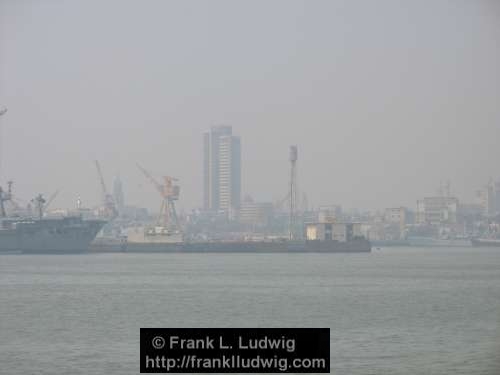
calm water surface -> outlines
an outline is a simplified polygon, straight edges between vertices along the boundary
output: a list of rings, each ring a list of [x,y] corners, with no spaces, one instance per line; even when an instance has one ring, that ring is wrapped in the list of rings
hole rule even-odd
[[[76,255],[0,255],[0,374],[139,374],[139,328],[147,327],[331,327],[331,370],[337,374],[500,374],[500,249],[436,249],[394,248],[374,251],[370,254],[98,254]]]

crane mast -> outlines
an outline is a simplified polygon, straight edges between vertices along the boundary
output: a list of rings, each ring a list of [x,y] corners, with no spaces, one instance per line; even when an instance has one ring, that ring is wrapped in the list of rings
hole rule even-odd
[[[108,193],[107,192],[107,190],[103,176],[101,169],[100,164],[97,159],[96,161],[95,159],[95,163],[98,174],[100,181],[103,194],[105,197]]]
[[[105,183],[103,175],[101,170],[100,163],[95,159],[95,163],[98,174],[100,181],[103,197],[103,201],[106,218],[115,218],[118,214],[114,201],[113,196],[108,193]]]

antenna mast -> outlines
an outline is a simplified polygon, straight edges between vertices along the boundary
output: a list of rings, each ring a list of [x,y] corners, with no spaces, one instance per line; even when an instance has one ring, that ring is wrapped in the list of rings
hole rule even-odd
[[[290,146],[290,153],[289,157],[290,165],[290,175],[289,198],[289,206],[290,210],[289,217],[289,240],[293,240],[294,238],[295,217],[297,206],[296,208],[297,196],[297,187],[296,164],[298,157],[298,153],[297,146]]]
[[[0,117],[1,117],[7,112],[7,108],[6,107],[2,107],[1,109],[0,107]],[[0,154],[0,170],[1,172],[1,168],[2,156],[0,152]],[[0,136],[0,150],[2,149],[1,140],[2,140],[1,137],[1,133]],[[1,127],[0,130],[1,132]]]

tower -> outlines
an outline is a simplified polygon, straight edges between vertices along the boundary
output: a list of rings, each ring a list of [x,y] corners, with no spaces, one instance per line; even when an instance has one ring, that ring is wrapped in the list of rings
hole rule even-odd
[[[118,213],[123,214],[123,210],[125,205],[124,200],[123,185],[120,176],[116,176],[113,182],[113,196],[116,206]]]
[[[230,217],[234,216],[234,212],[239,209],[241,193],[241,145],[240,138],[232,135],[232,127],[223,125],[221,126],[212,126],[211,131],[204,134],[204,208],[207,210],[222,211]]]
[[[3,160],[2,159],[2,155],[1,155],[3,148],[1,134],[0,135],[0,172],[1,170],[1,164]],[[6,107],[2,107],[1,109],[0,107],[0,118],[7,112],[7,108]],[[1,127],[0,130],[1,132]]]
[[[289,196],[289,240],[293,240],[295,236],[294,233],[296,215],[297,207],[297,167],[296,165],[298,157],[298,150],[296,145],[290,147],[290,155],[289,153],[290,168]]]

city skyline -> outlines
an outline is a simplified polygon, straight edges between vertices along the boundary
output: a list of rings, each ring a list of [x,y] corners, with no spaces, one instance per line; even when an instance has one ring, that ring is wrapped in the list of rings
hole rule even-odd
[[[498,8],[491,2],[388,3],[364,4],[319,1],[309,6],[299,1],[235,4],[221,0],[197,7],[181,2],[150,2],[140,9],[125,1],[65,3],[4,1],[0,3],[0,104],[10,110],[1,120],[1,184],[12,178],[17,195],[27,201],[40,192],[48,195],[61,188],[54,206],[74,206],[78,195],[86,206],[98,205],[101,194],[92,161],[100,160],[108,185],[120,173],[127,202],[156,209],[159,201],[134,165],[138,162],[156,176],[170,175],[178,178],[182,190],[178,208],[203,207],[200,136],[211,124],[229,124],[244,141],[242,157],[242,195],[249,194],[257,201],[276,201],[288,193],[288,145],[297,144],[302,152],[298,165],[299,186],[313,206],[335,203],[369,209],[398,205],[414,207],[418,198],[434,194],[441,180],[450,180],[455,194],[465,201],[473,201],[476,189],[491,177],[498,177],[500,123],[498,67],[500,63]]]
[[[500,45],[500,0],[313,0],[72,0],[0,0],[0,365],[5,374],[53,374],[124,375],[142,373],[322,373],[363,375],[394,374],[498,374],[500,369]]]
[[[243,200],[241,188],[241,137],[232,135],[232,125],[212,125],[209,132],[202,132],[204,149],[203,154],[203,189],[199,194],[203,196],[201,205],[191,205],[189,209],[221,210],[229,214],[233,208],[236,216],[237,209]],[[457,203],[471,205],[482,205],[490,208],[492,198],[496,202],[495,198],[499,193],[495,194],[495,190],[500,192],[500,176],[496,178],[490,175],[486,181],[478,181],[476,187],[469,192],[469,199],[463,199],[456,191],[450,180],[440,179],[433,190],[426,192],[421,192],[419,196],[414,197],[413,204],[403,204],[399,202],[393,202],[385,206],[370,207],[356,206],[346,206],[340,201],[326,201],[318,204],[312,203],[309,207],[316,209],[325,206],[337,205],[347,212],[382,213],[387,209],[403,207],[418,214],[420,204],[426,198],[450,196],[458,199]],[[225,159],[223,168],[227,168],[226,175],[233,167],[237,170],[235,181],[237,182],[235,192],[237,198],[232,198],[232,193],[229,192],[230,184],[223,188],[226,201],[220,206],[219,201],[212,207],[207,200],[207,183],[210,179],[207,174],[207,153],[212,151],[224,154]],[[126,199],[129,205],[126,195],[127,183],[123,183],[120,173],[114,175],[110,174],[106,176],[111,184],[113,196],[118,197],[116,204],[122,208]],[[246,191],[245,196],[258,203],[270,203],[274,204],[286,198],[288,191],[284,191],[283,195],[275,199],[255,198],[252,192]],[[233,166],[229,167],[227,163],[231,161],[231,157],[227,153],[231,148],[233,142],[237,157],[237,167]],[[143,204],[139,201],[130,203],[134,206],[147,208],[154,213],[157,209],[157,203],[149,206]],[[98,198],[95,202],[87,202],[86,208],[93,208],[102,205],[102,199]],[[59,208],[74,208],[77,204],[81,204],[81,196],[77,195],[73,206],[59,206]],[[289,173],[288,166],[289,160],[283,159],[284,170]],[[285,189],[289,189],[289,174],[283,183]],[[220,171],[221,166],[215,163],[209,169]],[[215,189],[213,199],[220,199],[220,191]],[[51,191],[51,195],[58,196],[61,190]],[[228,202],[234,202],[229,210]],[[181,210],[185,210],[184,205],[180,204]],[[301,195],[308,193],[300,190]],[[23,197],[20,201],[28,201]],[[101,194],[97,185],[96,190]],[[227,180],[228,174],[223,178]],[[223,146],[220,150],[219,143]],[[207,141],[209,145],[207,150]]]

